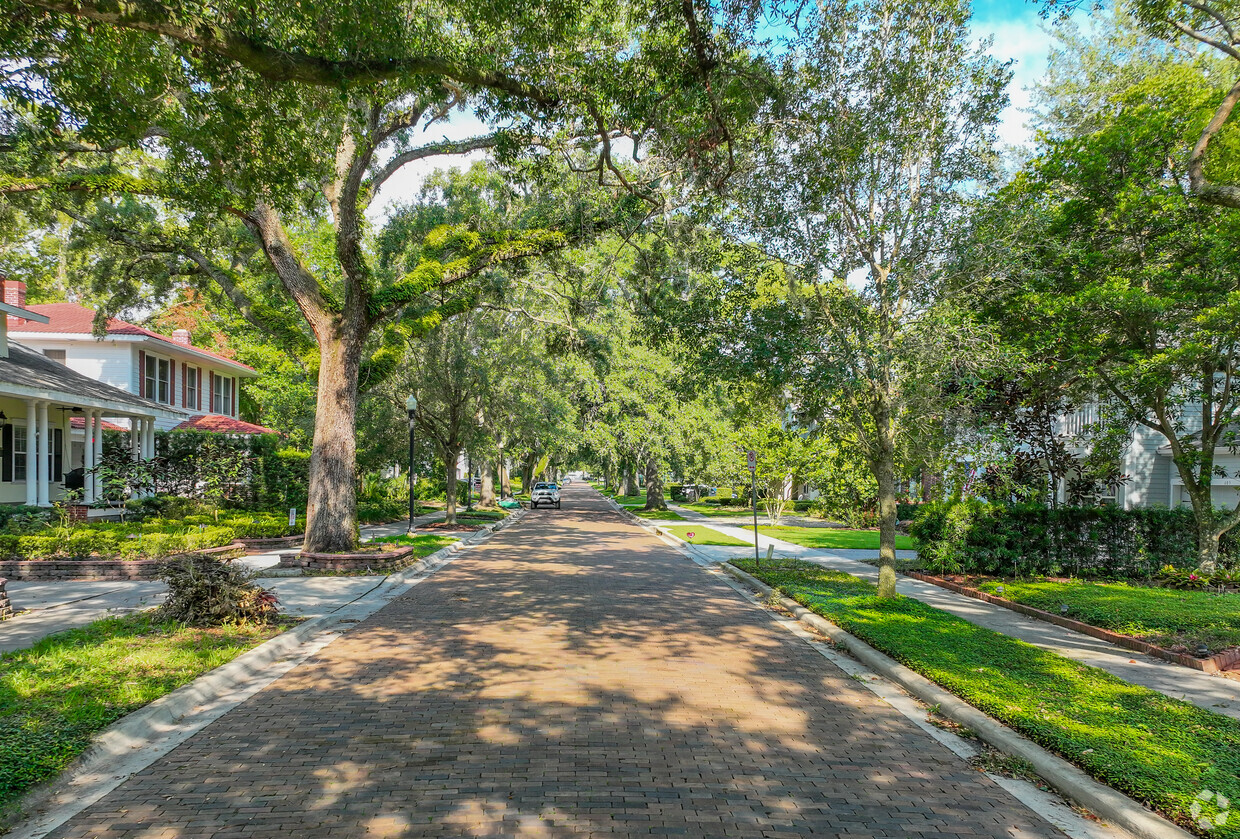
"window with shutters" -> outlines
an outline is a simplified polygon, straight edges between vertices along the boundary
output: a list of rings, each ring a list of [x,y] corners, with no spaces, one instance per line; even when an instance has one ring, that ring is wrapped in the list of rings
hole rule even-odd
[[[25,481],[27,476],[26,463],[27,441],[27,427],[15,425],[13,429],[13,481]]]
[[[187,367],[185,374],[186,398],[186,407],[193,409],[200,409],[199,394],[198,369],[194,367]]]
[[[164,404],[170,404],[170,363],[168,359],[160,358],[147,354],[145,358],[144,385],[144,394],[146,398]]]
[[[218,376],[214,377],[214,386],[215,388],[214,397],[215,413],[231,415],[232,411],[232,402],[233,382],[233,378]]]

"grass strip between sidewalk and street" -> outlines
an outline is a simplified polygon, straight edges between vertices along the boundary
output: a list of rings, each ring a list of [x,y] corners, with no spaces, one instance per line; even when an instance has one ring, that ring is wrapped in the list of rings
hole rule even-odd
[[[851,575],[799,561],[756,569],[752,560],[733,560],[733,564],[1057,754],[1069,760],[1099,780],[1147,804],[1172,821],[1211,839],[1239,839],[1240,825],[1240,721],[1120,680],[1111,674],[973,624],[910,598],[878,599],[875,586]],[[1234,803],[1224,821],[1218,802],[1220,797]],[[1212,830],[1205,832],[1196,819],[1213,819]]]
[[[770,526],[759,525],[759,532],[766,536],[806,547],[817,549],[879,549],[879,532],[875,530],[856,530],[822,527]],[[896,550],[916,550],[915,541],[909,536],[896,534]],[[746,529],[752,530],[752,525],[747,525]]]
[[[691,544],[703,546],[741,546],[752,547],[752,543],[743,541],[702,525],[691,524],[689,525],[678,525],[660,526],[665,530],[673,534],[682,540]],[[690,532],[694,536],[689,536]]]
[[[1204,644],[1215,653],[1240,645],[1240,593],[1219,594],[1115,583],[1095,583],[1076,581],[996,581],[980,583],[979,589],[993,595],[1059,615],[1063,605],[1068,606],[1067,616],[1091,625],[1135,637],[1160,646],[1194,652],[1199,644]]]
[[[0,654],[0,826],[8,821],[17,800],[32,787],[55,776],[88,748],[93,736],[121,718],[239,656],[297,623],[294,619],[271,625],[247,624],[206,629],[157,622],[151,612],[99,620],[85,626],[46,637],[27,649]]]

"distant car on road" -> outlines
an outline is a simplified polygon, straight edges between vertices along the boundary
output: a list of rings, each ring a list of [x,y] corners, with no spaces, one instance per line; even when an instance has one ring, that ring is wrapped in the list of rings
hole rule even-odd
[[[534,485],[531,495],[531,508],[537,508],[543,505],[548,505],[553,504],[558,510],[561,506],[561,502],[559,488],[555,483],[545,482],[540,482]]]

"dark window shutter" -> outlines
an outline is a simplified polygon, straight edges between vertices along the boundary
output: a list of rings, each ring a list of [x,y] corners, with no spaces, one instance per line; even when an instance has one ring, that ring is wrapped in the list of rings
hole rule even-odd
[[[52,473],[54,482],[60,482],[63,478],[63,461],[64,433],[62,428],[52,428],[53,446],[52,456],[53,458],[53,466]]]
[[[138,395],[143,398],[147,398],[146,385],[145,362],[145,352],[139,349],[138,356],[139,379],[138,386]]]
[[[187,365],[182,362],[182,406],[188,408],[190,407],[188,403],[188,392],[187,385],[188,381],[187,372]]]
[[[209,375],[210,382],[209,393],[209,413],[216,413],[215,396],[215,390],[214,386],[215,380],[215,375],[212,370]]]
[[[0,480],[11,483],[13,479],[13,426],[6,423],[3,427],[3,432],[0,436],[0,444],[3,448],[0,457]]]
[[[202,374],[202,367],[197,367],[198,371],[196,377],[197,399],[196,410],[202,411],[203,399],[204,380]]]
[[[233,376],[230,392],[231,399],[230,412],[230,416],[236,416],[237,391],[238,383],[238,379]]]
[[[168,372],[168,404],[174,407],[176,406],[175,393],[176,395],[175,380],[176,364],[174,360],[169,359]]]

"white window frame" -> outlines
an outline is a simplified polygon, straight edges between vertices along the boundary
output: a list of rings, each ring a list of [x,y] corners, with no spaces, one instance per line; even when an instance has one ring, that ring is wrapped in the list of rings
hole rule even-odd
[[[201,405],[200,395],[200,390],[198,378],[198,367],[187,365],[185,369],[186,407],[193,409],[200,409]]]
[[[13,424],[12,440],[13,444],[12,465],[13,472],[12,476],[14,482],[23,482],[27,480],[26,469],[26,456],[29,437],[29,428],[25,425]]]
[[[172,405],[171,378],[172,360],[148,353],[145,357],[146,368],[143,372],[145,397],[160,404]]]
[[[215,379],[215,385],[214,402],[217,414],[232,416],[232,398],[233,392],[232,386],[233,378],[216,374]]]

